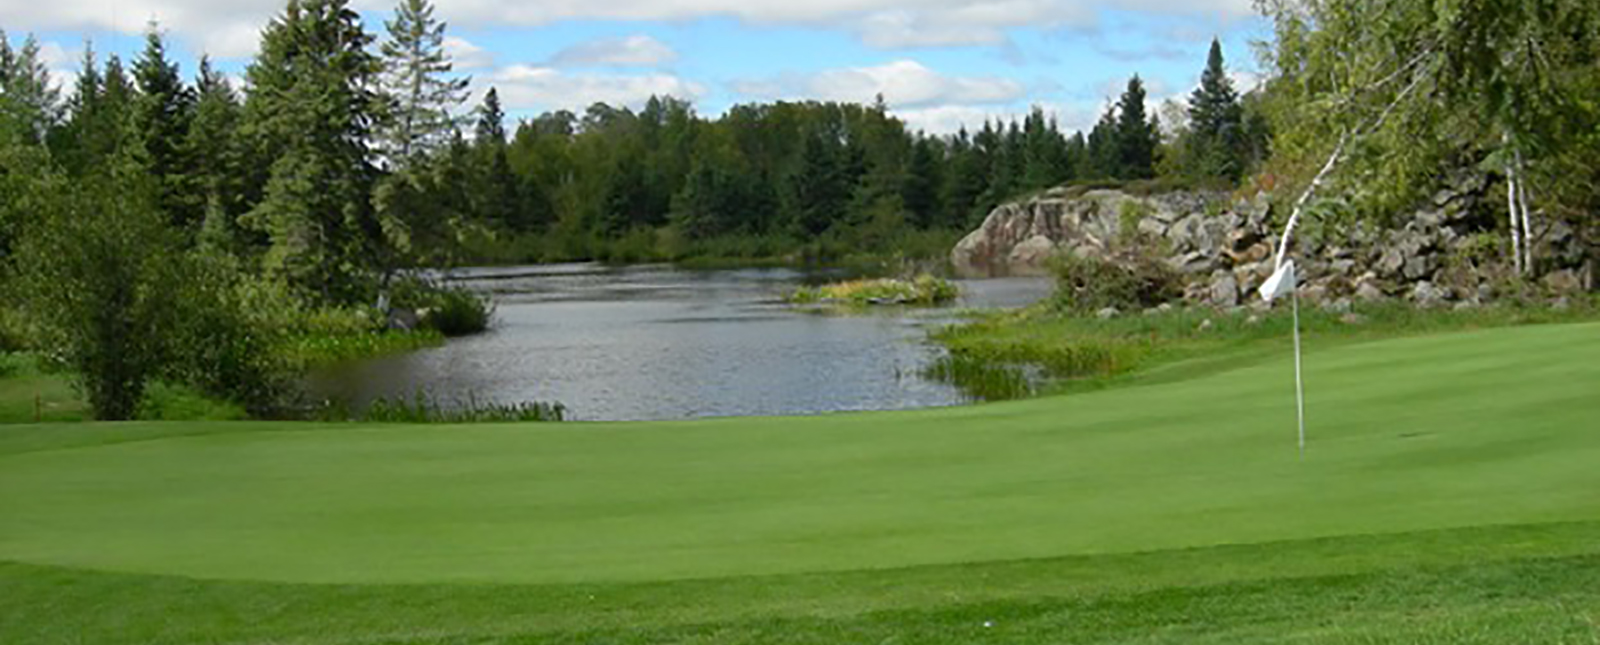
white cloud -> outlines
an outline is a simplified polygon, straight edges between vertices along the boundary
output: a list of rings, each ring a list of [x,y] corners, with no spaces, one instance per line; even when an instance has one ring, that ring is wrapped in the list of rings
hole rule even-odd
[[[563,67],[576,66],[655,67],[672,63],[677,57],[677,52],[667,45],[647,35],[635,35],[621,38],[604,38],[574,45],[560,51],[551,58],[550,65]]]
[[[890,106],[903,108],[912,108],[943,104],[967,105],[1014,102],[1027,92],[1022,84],[1014,80],[997,77],[955,77],[943,75],[915,61],[897,60],[880,66],[836,69],[803,75],[793,74],[773,79],[737,81],[731,85],[736,92],[758,99],[801,98],[868,103],[881,94]]]
[[[613,106],[641,107],[652,95],[667,95],[693,101],[707,93],[704,86],[674,75],[659,73],[636,75],[570,73],[553,68],[528,65],[512,65],[478,77],[475,83],[481,88],[494,85],[506,109],[536,111],[563,109],[579,111],[596,102],[603,102]]]
[[[1005,106],[997,107],[945,105],[921,108],[892,110],[893,115],[906,122],[908,128],[938,135],[952,134],[964,127],[970,132],[980,130],[985,122],[1020,122],[1032,111],[1032,106]],[[1037,106],[1049,117],[1056,119],[1060,130],[1069,133],[1091,129],[1098,117],[1097,107],[1092,104],[1046,104]]]
[[[564,20],[680,20],[720,16],[761,24],[795,24],[851,31],[871,46],[886,48],[957,45],[992,45],[1006,42],[1005,30],[1020,27],[1049,28],[1092,25],[1099,10],[1112,8],[1156,14],[1198,16],[1228,21],[1251,14],[1250,0],[809,0],[801,2],[753,2],[746,0],[550,0],[514,2],[499,0],[437,0],[439,17],[456,25],[474,27],[536,26]],[[0,0],[7,27],[14,30],[81,29],[139,33],[149,19],[155,19],[189,45],[218,57],[245,57],[255,51],[260,28],[283,7],[283,0],[71,0],[51,2]],[[393,0],[357,0],[354,5],[363,12],[389,11]]]
[[[459,71],[482,69],[492,67],[495,61],[494,54],[464,39],[456,37],[446,37],[443,42],[445,53],[451,58],[454,70]]]

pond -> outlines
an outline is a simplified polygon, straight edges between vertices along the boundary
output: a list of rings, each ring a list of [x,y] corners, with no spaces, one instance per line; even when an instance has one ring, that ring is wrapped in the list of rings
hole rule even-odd
[[[460,284],[491,294],[497,306],[491,331],[410,354],[370,360],[319,371],[311,376],[307,387],[314,396],[342,400],[358,409],[378,397],[407,397],[423,390],[445,405],[470,399],[500,403],[547,401],[564,403],[572,420],[650,420],[718,416],[813,414],[838,411],[900,409],[960,404],[965,398],[952,386],[922,378],[923,369],[940,351],[925,341],[928,327],[953,322],[954,308],[1023,306],[1049,293],[1050,283],[1037,277],[958,281],[964,294],[953,309],[886,308],[847,316],[802,309],[783,303],[780,298],[797,287],[837,276],[784,269],[688,270],[664,266],[608,267],[589,263],[527,267],[459,270],[452,275]]]

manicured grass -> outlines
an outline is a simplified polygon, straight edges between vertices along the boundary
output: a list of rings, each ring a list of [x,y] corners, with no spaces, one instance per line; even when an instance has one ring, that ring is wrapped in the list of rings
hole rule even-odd
[[[930,377],[954,383],[976,399],[996,400],[1184,380],[1278,359],[1291,349],[1293,315],[1286,304],[1262,312],[1251,308],[1227,311],[1198,307],[1117,316],[1107,319],[1056,311],[1047,303],[1017,311],[979,313],[975,322],[955,325],[934,332],[933,337],[951,353],[930,371]],[[1600,313],[1600,300],[1576,297],[1566,309],[1555,309],[1543,303],[1502,304],[1462,310],[1421,309],[1398,302],[1356,304],[1354,313],[1343,313],[1305,306],[1300,314],[1307,352],[1312,354],[1352,343],[1431,334],[1526,325],[1593,321]]]
[[[1571,324],[1477,331],[1333,347],[1307,357],[1311,447],[1295,452],[1291,377],[1286,355],[1237,369],[1137,387],[966,408],[804,418],[708,420],[678,423],[445,426],[214,424],[55,425],[0,429],[0,561],[0,642],[241,642],[366,643],[703,642],[1594,642],[1600,609],[1600,324]]]

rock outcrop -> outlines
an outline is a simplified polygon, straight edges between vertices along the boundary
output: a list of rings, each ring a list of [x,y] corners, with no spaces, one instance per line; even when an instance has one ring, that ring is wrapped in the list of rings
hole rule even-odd
[[[1272,273],[1277,230],[1272,221],[1271,204],[1265,195],[1237,200],[1224,193],[1173,192],[1142,197],[1114,190],[1055,189],[1033,199],[999,206],[952,250],[951,262],[962,275],[1037,275],[1047,273],[1051,256],[1063,253],[1105,259],[1117,257],[1117,249],[1136,243],[1163,259],[1186,280],[1185,299],[1228,308],[1244,304]],[[1492,295],[1492,285],[1505,277],[1505,267],[1498,259],[1502,242],[1494,234],[1497,212],[1484,175],[1463,173],[1452,178],[1431,199],[1387,229],[1361,224],[1332,235],[1330,227],[1308,226],[1297,234],[1293,251],[1303,282],[1302,298],[1338,308],[1350,302],[1402,298],[1427,306],[1480,302]],[[1550,291],[1569,291],[1592,288],[1591,270],[1583,264],[1584,250],[1571,229],[1558,222],[1546,222],[1536,234],[1539,256],[1553,269],[1541,283]]]

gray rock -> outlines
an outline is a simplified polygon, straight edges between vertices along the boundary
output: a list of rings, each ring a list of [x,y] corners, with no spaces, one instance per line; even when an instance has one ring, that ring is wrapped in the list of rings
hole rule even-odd
[[[1566,296],[1561,296],[1553,301],[1551,304],[1551,308],[1556,311],[1568,311],[1571,307],[1571,300]]]
[[[1055,254],[1056,248],[1055,244],[1049,237],[1042,235],[1036,235],[1016,245],[1007,257],[1007,264],[1013,268],[1042,269],[1047,266],[1050,258]]]
[[[1444,305],[1450,296],[1448,291],[1427,281],[1420,281],[1413,286],[1410,297],[1419,307],[1429,308]]]
[[[1358,283],[1355,293],[1356,298],[1365,302],[1374,302],[1386,299],[1387,297],[1383,290],[1377,286],[1374,282],[1365,280]]]
[[[1121,313],[1119,309],[1115,307],[1106,307],[1096,312],[1097,319],[1106,320],[1118,317]]]
[[[1583,288],[1583,281],[1578,272],[1568,269],[1548,273],[1540,282],[1554,294],[1569,294],[1581,292]]]
[[[1346,313],[1340,317],[1341,323],[1354,326],[1363,324],[1367,321],[1366,317],[1356,313]]]
[[[1212,304],[1219,307],[1236,307],[1239,303],[1239,287],[1238,282],[1232,274],[1225,274],[1212,283],[1209,292],[1209,299]]]
[[[1210,330],[1214,327],[1214,323],[1211,319],[1207,318],[1202,321],[1198,326],[1197,329],[1202,332]]]
[[[1252,314],[1245,320],[1245,324],[1251,326],[1255,326],[1259,325],[1262,321],[1261,315],[1256,314]]]
[[[388,311],[386,317],[387,327],[392,330],[401,331],[411,331],[417,329],[421,321],[421,317],[417,311],[404,308],[393,308]]]
[[[1452,306],[1452,310],[1457,311],[1465,311],[1480,308],[1482,303],[1476,299],[1469,299],[1457,302]]]
[[[1399,275],[1405,264],[1406,257],[1404,252],[1398,248],[1390,248],[1383,251],[1374,268],[1378,271],[1380,275],[1387,277],[1393,277]]]
[[[1351,312],[1353,306],[1350,300],[1342,298],[1337,300],[1331,301],[1323,304],[1322,309],[1330,313],[1346,314]]]

